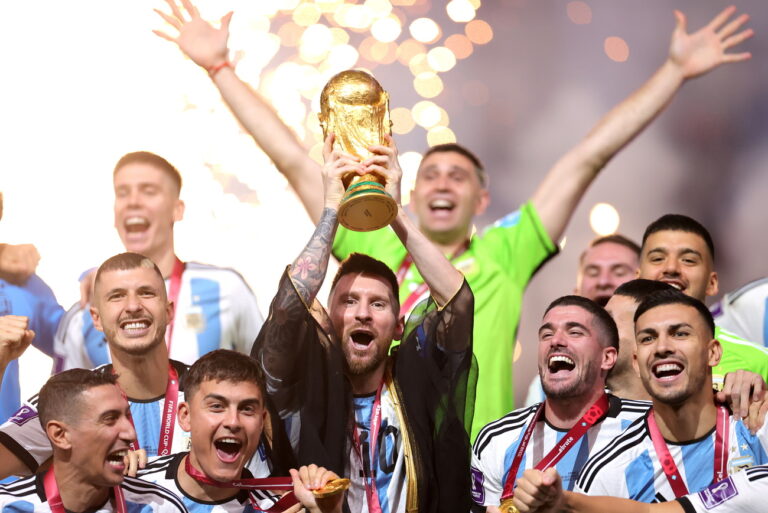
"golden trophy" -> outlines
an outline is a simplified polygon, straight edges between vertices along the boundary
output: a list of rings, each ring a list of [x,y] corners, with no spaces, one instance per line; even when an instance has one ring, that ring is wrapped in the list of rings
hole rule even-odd
[[[363,160],[372,155],[367,148],[372,145],[387,145],[384,136],[391,133],[391,124],[388,105],[388,95],[374,77],[362,70],[347,70],[337,74],[328,81],[321,94],[319,119],[325,138],[330,133],[335,133],[335,144],[338,148]],[[339,207],[338,215],[340,223],[347,228],[356,231],[371,231],[389,225],[397,215],[397,203],[385,190],[386,179],[377,173],[361,175],[350,173],[342,178],[346,191]]]

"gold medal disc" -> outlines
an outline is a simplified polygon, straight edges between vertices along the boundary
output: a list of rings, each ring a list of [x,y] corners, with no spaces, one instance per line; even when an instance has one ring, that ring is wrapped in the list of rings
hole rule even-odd
[[[520,513],[518,509],[514,506],[512,497],[502,501],[499,507],[500,513]]]
[[[339,479],[334,479],[325,484],[322,488],[312,491],[316,498],[326,498],[337,494],[342,493],[348,489],[350,485],[350,480],[346,478],[337,478]]]

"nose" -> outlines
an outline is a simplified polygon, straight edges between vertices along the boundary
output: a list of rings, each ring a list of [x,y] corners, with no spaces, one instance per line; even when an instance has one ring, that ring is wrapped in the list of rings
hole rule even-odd
[[[233,405],[227,409],[223,422],[224,427],[235,433],[237,431],[241,428],[240,414],[236,405]]]
[[[675,346],[673,341],[665,334],[661,334],[656,341],[655,350],[655,354],[665,356],[675,352]]]
[[[137,435],[133,423],[127,415],[121,417],[120,435],[120,439],[129,444],[137,440]]]
[[[549,343],[551,348],[563,347],[567,346],[567,337],[565,337],[562,330],[558,329],[554,333],[550,338]]]
[[[371,319],[371,314],[369,305],[365,301],[361,301],[357,303],[356,308],[354,313],[355,315],[355,319],[360,322],[364,322]]]
[[[603,269],[599,272],[598,279],[598,287],[602,289],[607,289],[613,287],[613,276],[610,269]]]
[[[140,298],[138,294],[134,292],[130,292],[127,296],[126,307],[125,309],[128,311],[133,312],[141,311],[143,309],[143,305],[141,303]]]
[[[675,258],[667,258],[664,263],[663,270],[664,274],[670,276],[678,276],[680,273],[680,268],[678,260]]]

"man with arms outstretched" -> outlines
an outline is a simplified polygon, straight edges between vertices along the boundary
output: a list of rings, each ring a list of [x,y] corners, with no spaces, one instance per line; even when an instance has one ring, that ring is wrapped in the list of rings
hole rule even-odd
[[[746,19],[746,15],[726,23],[735,10],[729,7],[698,33],[687,35],[685,17],[679,12],[668,59],[641,88],[607,114],[582,141],[556,162],[527,203],[476,237],[470,237],[473,218],[485,210],[489,202],[486,176],[478,160],[469,150],[454,144],[434,147],[423,156],[410,204],[417,217],[419,228],[466,276],[476,295],[475,351],[481,371],[473,432],[513,409],[512,358],[523,293],[534,272],[557,251],[556,244],[585,190],[610,159],[662,111],[684,82],[724,64],[748,59],[749,53],[726,54],[727,50],[750,36],[752,31],[737,32]],[[167,0],[172,12],[159,14],[180,33],[176,38],[160,32],[161,36],[177,43],[185,54],[208,72],[235,115],[273,161],[298,194],[313,221],[319,221],[323,208],[319,167],[309,156],[306,150],[265,101],[237,77],[228,58],[227,39],[231,13],[224,16],[219,30],[206,23],[189,0],[182,0],[186,13],[172,0]],[[425,293],[422,276],[408,263],[407,252],[392,230],[383,229],[366,235],[340,230],[334,245],[334,255],[341,259],[353,252],[374,252],[401,277],[400,301],[406,307],[416,302]]]
[[[388,136],[387,145],[369,147],[373,155],[364,169],[332,149],[332,137],[324,145],[324,208],[314,235],[283,277],[268,318],[254,346],[253,355],[264,368],[268,391],[282,415],[300,423],[299,464],[308,463],[318,451],[325,451],[329,462],[314,460],[333,469],[340,466],[352,482],[347,498],[350,511],[380,511],[387,513],[453,511],[469,510],[469,425],[474,392],[472,353],[473,294],[463,277],[411,221],[399,205],[401,172],[392,140]],[[314,301],[324,279],[338,222],[337,209],[344,193],[342,175],[375,171],[386,178],[386,190],[398,204],[398,213],[391,225],[430,287],[431,300],[410,317],[407,327],[401,317],[396,278],[389,267],[369,256],[355,253],[342,263],[332,285],[327,313]],[[403,337],[403,343],[389,356],[393,341]],[[344,372],[351,387],[344,389]]]

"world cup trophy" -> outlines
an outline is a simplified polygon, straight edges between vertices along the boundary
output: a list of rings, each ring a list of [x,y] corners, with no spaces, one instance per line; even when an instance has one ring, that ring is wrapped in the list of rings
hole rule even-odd
[[[335,134],[335,146],[342,150],[363,160],[372,155],[368,148],[372,145],[387,145],[384,136],[391,133],[391,124],[388,105],[388,95],[374,77],[362,70],[347,70],[337,74],[328,81],[321,94],[319,119],[325,138],[330,133]],[[340,223],[347,228],[356,231],[371,231],[389,225],[397,215],[397,203],[385,190],[386,178],[377,173],[372,172],[362,175],[351,173],[341,177],[346,191],[341,201],[338,213]]]

